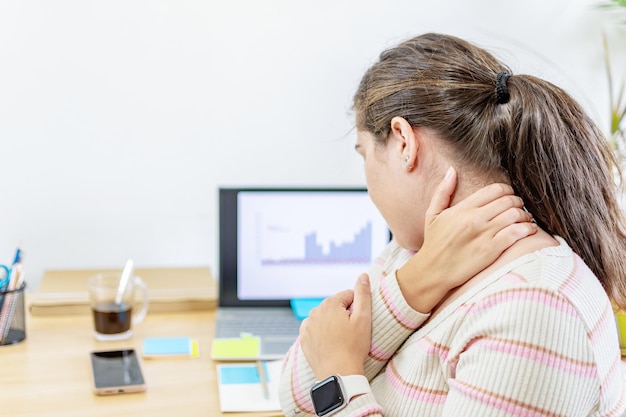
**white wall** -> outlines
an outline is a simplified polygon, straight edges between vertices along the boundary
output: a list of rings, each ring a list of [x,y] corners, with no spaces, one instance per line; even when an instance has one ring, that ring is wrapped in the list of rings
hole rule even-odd
[[[600,17],[589,1],[557,0],[504,1],[500,0],[403,1],[323,0],[205,0],[21,1],[0,0],[0,238],[0,262],[9,263],[18,241],[24,246],[28,286],[34,290],[45,269],[122,267],[127,258],[134,258],[137,267],[216,265],[216,190],[219,185],[363,185],[362,164],[353,149],[354,137],[350,112],[351,98],[361,75],[383,48],[412,35],[428,31],[446,32],[476,41],[505,59],[515,71],[537,74],[564,86],[603,124],[607,123],[606,86],[601,59]]]

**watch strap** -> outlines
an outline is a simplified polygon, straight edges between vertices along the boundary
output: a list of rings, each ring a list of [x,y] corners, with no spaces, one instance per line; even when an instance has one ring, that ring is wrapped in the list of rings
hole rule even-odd
[[[371,392],[370,383],[364,375],[352,375],[344,376],[338,375],[345,397],[348,403],[353,397],[359,395],[369,393]]]

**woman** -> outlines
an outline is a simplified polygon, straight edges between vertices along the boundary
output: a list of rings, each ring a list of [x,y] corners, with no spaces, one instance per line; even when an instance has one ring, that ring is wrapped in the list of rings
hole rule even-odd
[[[617,203],[612,173],[613,155],[597,127],[571,97],[554,85],[529,75],[516,75],[487,52],[459,38],[426,33],[382,53],[379,60],[365,74],[354,97],[357,131],[357,151],[363,156],[369,193],[396,237],[384,253],[385,262],[374,265],[368,276],[360,276],[354,291],[344,291],[324,301],[301,325],[300,337],[287,355],[279,393],[285,415],[308,414],[419,416],[620,416],[626,407],[617,337],[610,299],[621,306],[626,298],[626,238],[623,216]],[[440,178],[453,165],[458,177],[451,207],[488,183],[509,183],[539,226],[538,232],[517,240],[484,269],[456,288],[444,280],[437,300],[421,304],[421,294],[415,288],[436,286],[437,261],[427,259],[431,250],[427,206]],[[452,265],[464,259],[449,251]],[[409,251],[419,251],[407,264]]]

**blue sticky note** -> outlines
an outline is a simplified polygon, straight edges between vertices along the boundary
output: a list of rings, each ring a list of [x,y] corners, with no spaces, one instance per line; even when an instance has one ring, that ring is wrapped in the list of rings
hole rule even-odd
[[[290,302],[291,307],[297,319],[302,320],[308,316],[311,310],[319,305],[323,300],[323,298],[298,298],[296,299],[292,299]]]
[[[143,354],[147,356],[158,355],[192,355],[192,341],[187,337],[165,337],[163,338],[145,338],[143,342]]]
[[[256,366],[252,365],[235,365],[231,366],[226,366],[220,367],[220,382],[223,384],[256,384],[260,383],[260,378]]]

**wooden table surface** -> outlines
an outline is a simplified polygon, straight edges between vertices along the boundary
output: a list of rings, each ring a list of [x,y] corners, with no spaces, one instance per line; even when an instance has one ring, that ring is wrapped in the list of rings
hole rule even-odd
[[[134,328],[134,336],[126,341],[108,342],[98,342],[92,336],[92,315],[56,316],[32,316],[27,313],[27,338],[16,345],[0,346],[0,416],[101,417],[121,416],[132,417],[151,416],[186,417],[227,415],[220,412],[216,373],[216,363],[210,359],[211,338],[213,333],[214,310],[168,313],[149,313],[144,320]],[[140,353],[142,340],[146,337],[165,337],[188,336],[198,340],[200,348],[200,356],[196,358],[172,358],[142,359],[142,367],[147,386],[146,393],[125,394],[110,396],[97,396],[92,393],[89,354],[93,350],[104,350],[133,347]],[[283,415],[279,412],[269,413],[228,413],[229,416],[262,416]]]

